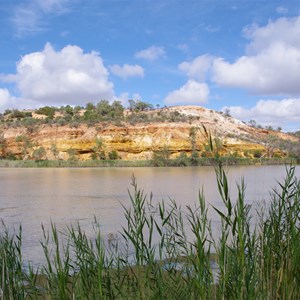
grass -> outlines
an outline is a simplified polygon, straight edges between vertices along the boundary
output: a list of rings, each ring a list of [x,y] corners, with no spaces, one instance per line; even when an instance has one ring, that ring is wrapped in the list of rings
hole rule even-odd
[[[149,160],[130,161],[120,160],[88,160],[84,161],[76,160],[44,160],[40,161],[30,160],[0,160],[0,167],[17,168],[51,168],[84,167],[147,167],[151,166],[151,161]]]
[[[242,179],[238,186],[237,196],[233,200],[230,194],[226,173],[221,164],[216,169],[216,178],[220,196],[223,202],[223,209],[213,208],[217,213],[220,221],[219,236],[213,235],[211,222],[208,216],[208,207],[203,193],[199,192],[198,203],[183,210],[173,201],[153,204],[152,198],[139,189],[135,178],[132,179],[132,188],[129,192],[131,203],[130,207],[124,207],[126,223],[118,236],[106,241],[102,238],[99,225],[95,222],[95,237],[89,238],[79,225],[70,227],[63,232],[59,232],[53,223],[49,231],[42,227],[43,237],[41,244],[46,262],[36,269],[22,260],[22,227],[15,231],[2,224],[0,239],[0,277],[1,299],[300,299],[300,184],[295,175],[295,167],[286,167],[286,178],[272,191],[270,205],[254,212],[253,207],[245,203],[245,184]],[[217,271],[212,267],[217,264]]]
[[[39,161],[31,160],[12,160],[0,159],[0,167],[15,168],[52,168],[75,167],[173,167],[196,166],[213,166],[220,161],[226,165],[250,165],[261,164],[265,165],[286,164],[297,164],[296,159],[288,157],[284,158],[247,158],[225,157],[220,157],[217,159],[205,157],[203,158],[198,158],[192,162],[190,158],[182,159],[179,158],[175,159],[170,159],[162,161],[160,160],[134,160],[130,161],[126,160],[88,160],[84,161],[76,160],[43,160]]]

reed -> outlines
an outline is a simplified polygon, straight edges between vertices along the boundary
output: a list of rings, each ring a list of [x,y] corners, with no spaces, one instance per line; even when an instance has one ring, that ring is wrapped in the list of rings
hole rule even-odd
[[[108,241],[103,239],[97,221],[94,222],[95,233],[93,238],[89,237],[78,223],[60,232],[53,223],[49,231],[42,227],[43,237],[41,244],[45,258],[45,263],[36,269],[22,260],[22,227],[15,231],[2,223],[0,238],[0,277],[1,299],[300,299],[300,184],[295,175],[295,166],[286,167],[286,177],[271,193],[270,204],[264,206],[260,210],[245,203],[246,185],[242,179],[237,185],[237,193],[234,197],[230,195],[226,171],[220,162],[216,168],[216,179],[220,197],[223,202],[223,208],[211,207],[207,204],[203,192],[199,192],[198,202],[194,205],[184,208],[179,207],[175,200],[155,202],[151,194],[149,198],[138,186],[136,179],[132,178],[132,188],[129,192],[130,206],[124,208],[125,224],[117,236]],[[219,217],[219,234],[215,236],[209,216],[209,209],[215,210]]]

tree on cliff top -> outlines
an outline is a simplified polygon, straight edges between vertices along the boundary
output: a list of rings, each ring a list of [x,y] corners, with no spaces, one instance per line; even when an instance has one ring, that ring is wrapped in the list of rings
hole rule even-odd
[[[136,111],[134,112],[144,111],[148,110],[153,109],[153,105],[149,103],[138,100],[128,100],[129,104],[129,107],[130,111]]]

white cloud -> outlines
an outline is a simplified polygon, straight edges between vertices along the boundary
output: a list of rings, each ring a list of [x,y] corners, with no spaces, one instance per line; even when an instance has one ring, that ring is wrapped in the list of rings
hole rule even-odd
[[[0,88],[0,109],[8,108],[9,105],[11,108],[11,103],[13,102],[14,98],[12,97],[7,89],[4,89]]]
[[[16,97],[11,94],[8,89],[4,88],[0,88],[0,111],[2,112],[6,109],[32,109],[37,108],[41,106],[41,103],[34,101],[30,99],[26,99],[21,97]]]
[[[60,34],[61,37],[64,37],[68,36],[70,32],[68,31],[62,31]]]
[[[190,78],[196,79],[202,81],[205,79],[206,72],[210,69],[211,66],[213,61],[213,57],[209,55],[205,54],[207,55],[202,55],[195,58],[193,61],[189,62],[185,62],[181,63],[178,67],[181,71],[185,72],[189,77]]]
[[[139,77],[143,78],[144,76],[144,70],[141,66],[137,65],[132,65],[124,64],[123,66],[117,65],[108,66],[111,72],[111,73],[123,79],[127,79],[129,77]]]
[[[167,95],[167,97],[163,100],[167,104],[202,104],[207,102],[208,94],[209,96],[209,91],[208,86],[204,83],[200,83],[194,80],[188,80],[186,84],[181,87],[177,90],[173,91]]]
[[[286,48],[300,48],[300,41],[299,37],[300,33],[300,16],[292,18],[287,18],[283,17],[278,19],[274,21],[269,21],[267,25],[263,27],[259,27],[256,25],[249,26],[244,29],[244,33],[246,38],[250,40],[250,42],[246,49],[248,55],[256,55],[268,49],[274,45],[279,44],[286,46]]]
[[[251,41],[247,47],[246,51],[246,55],[239,58],[234,63],[230,63],[221,58],[215,59],[213,65],[213,80],[221,86],[236,87],[245,88],[251,92],[264,94],[296,96],[300,95],[300,38],[300,17],[295,18],[281,18],[273,22],[270,21],[265,27],[259,27],[255,26],[249,27],[244,31],[246,35]]]
[[[58,15],[66,12],[68,3],[70,3],[70,0],[30,0],[17,6],[16,6],[12,20],[16,30],[16,35],[19,37],[29,34],[34,34],[47,28],[46,16],[49,14],[53,14]]]
[[[189,79],[185,84],[178,89],[173,91],[168,94],[164,100],[165,104],[203,104],[207,102],[209,93],[209,89],[207,84],[203,82],[205,78],[206,73],[211,67],[213,61],[213,57],[209,55],[204,55],[196,57],[193,61],[187,61],[182,63],[178,65],[179,70],[185,73]]]
[[[15,82],[23,98],[27,98],[42,103],[83,104],[89,101],[97,101],[100,99],[105,99],[109,100],[113,98],[113,85],[108,79],[108,71],[104,66],[101,58],[97,52],[84,53],[80,47],[68,45],[60,51],[55,51],[48,42],[42,51],[25,55],[17,64],[17,74],[4,76],[6,80]]]
[[[204,30],[208,32],[212,33],[220,31],[220,27],[218,26],[214,26],[209,24],[209,25],[204,26]]]
[[[284,7],[280,6],[276,8],[276,12],[280,14],[287,14],[288,13],[288,9]]]
[[[300,119],[300,98],[288,98],[281,100],[259,100],[253,108],[247,109],[240,106],[225,107],[221,110],[229,109],[232,116],[242,120],[247,120],[254,119],[259,123],[263,125],[270,125],[285,126],[290,122],[297,122],[299,125]]]
[[[189,46],[187,44],[183,43],[181,45],[180,43],[177,47],[178,49],[182,51],[182,52],[187,54],[189,51]]]
[[[42,20],[40,15],[36,12],[36,10],[30,7],[26,7],[20,6],[21,7],[17,7],[14,13],[12,20],[16,29],[16,34],[19,38],[20,37],[27,34],[33,34],[43,30]]]
[[[36,0],[33,2],[36,2],[37,6],[46,13],[55,13],[60,14],[66,11],[67,11],[67,4],[71,1],[69,0]]]
[[[163,47],[153,46],[152,46],[148,48],[140,51],[135,54],[136,59],[137,58],[141,58],[149,61],[153,61],[165,56],[165,51]]]

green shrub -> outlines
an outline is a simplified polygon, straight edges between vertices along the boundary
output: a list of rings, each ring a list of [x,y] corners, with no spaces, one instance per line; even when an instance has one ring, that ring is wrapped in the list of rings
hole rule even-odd
[[[119,157],[117,151],[113,150],[112,151],[108,153],[108,156],[110,160],[115,160],[119,159]]]
[[[257,149],[253,152],[253,156],[256,158],[261,158],[263,154],[262,150],[258,149]]]
[[[46,155],[46,151],[44,147],[40,147],[36,149],[33,152],[32,157],[37,161],[39,161],[43,160]]]
[[[12,112],[12,110],[8,109],[6,109],[3,114],[4,116],[7,115],[11,114]]]
[[[43,107],[42,107],[36,110],[35,113],[42,115],[44,115],[50,118],[51,119],[53,119],[56,111],[57,109],[55,107],[45,106]]]
[[[78,154],[76,149],[72,148],[69,148],[67,151],[69,157],[68,158],[69,161],[77,161],[78,159],[77,154]]]
[[[168,166],[170,163],[170,158],[171,152],[166,145],[162,150],[154,151],[153,150],[152,160],[151,162],[153,166],[158,167]]]
[[[179,166],[188,166],[189,164],[189,159],[186,153],[185,152],[181,152],[179,156],[178,156],[176,160],[176,164]]]

